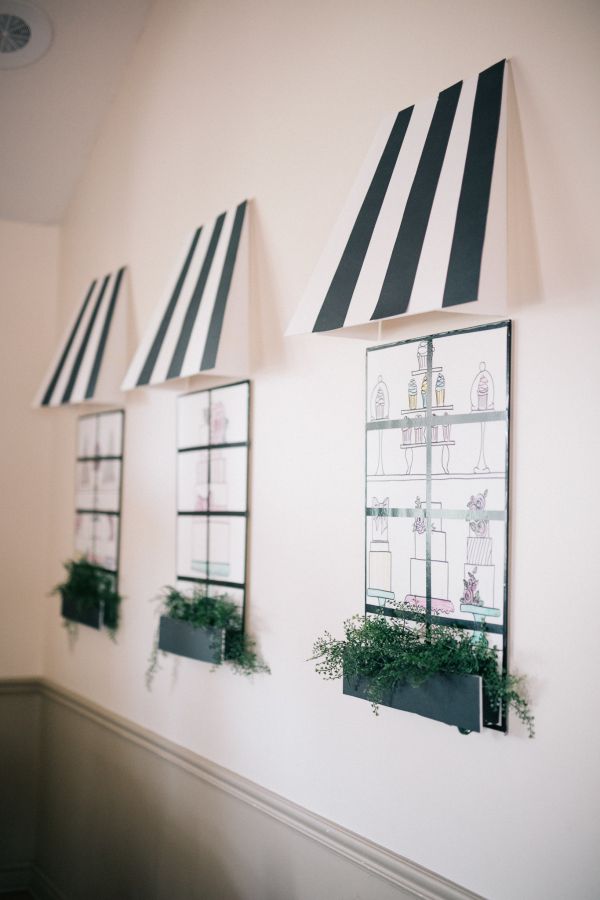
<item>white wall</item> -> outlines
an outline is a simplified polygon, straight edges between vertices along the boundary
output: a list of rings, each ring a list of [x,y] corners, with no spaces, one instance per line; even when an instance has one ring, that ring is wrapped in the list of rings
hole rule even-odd
[[[593,898],[599,882],[597,797],[600,732],[594,699],[598,669],[597,457],[600,443],[596,408],[598,305],[598,5],[594,2],[457,0],[452,3],[403,0],[273,0],[193,2],[158,0],[69,211],[62,238],[60,325],[64,323],[91,277],[126,262],[131,268],[134,341],[146,324],[181,241],[189,229],[246,197],[253,197],[253,453],[249,623],[274,674],[251,681],[189,661],[166,665],[149,695],[142,679],[156,621],[150,599],[174,577],[174,390],[143,391],[127,399],[122,561],[123,621],[116,644],[85,628],[71,650],[55,607],[47,626],[45,673],[52,679],[490,898]],[[508,738],[492,732],[465,738],[454,729],[385,709],[374,719],[367,704],[342,697],[339,684],[320,682],[308,662],[313,638],[363,607],[363,342],[319,336],[284,339],[282,335],[380,118],[506,57],[511,57],[519,115],[513,124],[510,186],[511,316],[515,320],[511,597],[511,666],[528,674],[539,734],[530,742],[514,721]],[[72,549],[73,469],[75,414],[55,420],[52,579]],[[408,337],[478,320],[433,316],[400,324],[396,332]]]
[[[1,512],[0,519],[0,555],[2,623],[0,629],[0,677],[11,677],[38,674],[42,671],[43,627],[48,599],[48,550],[51,485],[52,424],[49,418],[32,410],[31,405],[54,349],[57,291],[59,233],[57,228],[0,221],[0,388],[2,400],[2,425],[0,431]]]

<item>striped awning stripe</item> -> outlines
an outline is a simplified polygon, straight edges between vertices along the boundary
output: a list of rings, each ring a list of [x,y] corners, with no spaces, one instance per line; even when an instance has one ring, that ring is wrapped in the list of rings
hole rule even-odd
[[[495,162],[499,171],[504,163],[505,59],[472,78],[455,84],[432,99],[407,108],[384,122],[289,328],[288,334],[327,331],[401,315],[453,307],[479,300],[482,263]]]
[[[122,386],[125,391],[141,386],[159,384],[171,379],[190,376],[216,368],[230,291],[238,259],[246,217],[247,200],[236,207],[219,215],[211,225],[197,228],[187,242],[181,265],[140,345],[130,366]]]
[[[46,375],[34,403],[38,407],[53,407],[95,400],[102,368],[106,361],[106,352],[112,325],[115,319],[125,268],[121,268],[117,272],[93,281],[60,346],[59,350]]]

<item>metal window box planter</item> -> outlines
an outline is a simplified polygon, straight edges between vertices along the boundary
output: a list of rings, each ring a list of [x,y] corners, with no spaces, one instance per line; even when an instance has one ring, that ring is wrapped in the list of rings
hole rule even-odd
[[[161,616],[160,621],[158,646],[160,650],[193,659],[219,664],[223,661],[226,631],[222,628],[208,627],[195,627],[187,622],[175,620],[167,616]]]
[[[417,687],[407,684],[399,685],[384,696],[381,705],[413,713],[454,726],[465,732],[481,731],[482,699],[481,677],[474,675],[440,674],[430,678]],[[343,691],[345,695],[367,700],[368,679],[351,676],[343,676]]]
[[[82,606],[71,598],[62,596],[61,599],[61,614],[64,619],[93,628],[99,629],[101,625],[102,617],[100,608],[92,605]]]

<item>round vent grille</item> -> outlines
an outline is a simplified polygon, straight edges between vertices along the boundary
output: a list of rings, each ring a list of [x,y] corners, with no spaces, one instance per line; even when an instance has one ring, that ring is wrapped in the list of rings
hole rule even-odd
[[[25,21],[19,17],[8,14],[0,14],[0,53],[9,53],[20,50],[29,42],[31,35],[31,30]]]
[[[29,0],[0,0],[0,69],[16,68],[30,64],[38,60],[47,52],[52,40],[52,30],[50,21],[45,11]]]

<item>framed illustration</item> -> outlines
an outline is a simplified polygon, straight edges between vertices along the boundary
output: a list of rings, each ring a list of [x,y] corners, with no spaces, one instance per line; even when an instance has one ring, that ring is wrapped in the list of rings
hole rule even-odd
[[[491,645],[498,648],[501,666],[506,670],[508,573],[510,360],[511,326],[507,321],[370,348],[367,352],[366,393],[366,559],[365,612],[393,615],[398,602],[422,608],[433,621],[471,630],[476,641],[484,629]],[[484,725],[506,731],[506,720],[484,711]]]
[[[78,419],[75,499],[75,548],[78,553],[86,556],[88,560],[118,578],[119,558],[121,496],[122,478],[124,415],[122,410],[84,415]]]
[[[243,609],[246,589],[246,563],[248,504],[249,417],[250,382],[242,382],[183,395],[178,398],[177,425],[177,537],[176,560],[178,582],[204,584],[209,595],[225,593]]]

